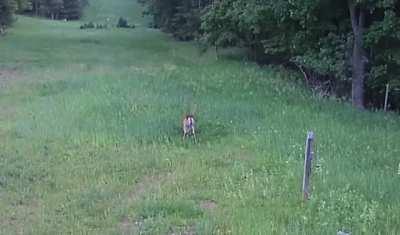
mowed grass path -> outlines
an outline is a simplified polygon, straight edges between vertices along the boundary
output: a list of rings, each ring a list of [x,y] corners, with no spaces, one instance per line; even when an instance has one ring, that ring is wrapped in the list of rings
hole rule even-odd
[[[140,17],[141,7],[132,0],[93,0],[83,20],[104,23],[108,17],[114,22],[121,15],[140,26],[133,30],[116,29],[83,31],[78,29],[81,22],[56,22],[19,16],[15,25],[4,38],[0,38],[0,234],[335,234],[340,229],[350,230],[355,234],[400,234],[400,220],[400,120],[398,116],[355,111],[349,105],[315,98],[296,81],[296,76],[275,68],[264,68],[248,63],[223,59],[216,61],[212,54],[200,54],[193,44],[175,42],[166,35],[145,27],[147,21]],[[316,132],[316,166],[312,179],[312,198],[304,205],[300,191],[305,137],[308,129]],[[195,112],[198,119],[199,143],[181,142],[180,121],[184,112]]]

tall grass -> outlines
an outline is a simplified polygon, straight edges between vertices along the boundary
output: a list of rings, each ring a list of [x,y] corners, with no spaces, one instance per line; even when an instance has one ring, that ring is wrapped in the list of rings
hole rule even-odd
[[[398,234],[400,230],[399,158],[400,120],[396,115],[355,111],[348,105],[336,101],[319,99],[303,88],[296,75],[274,67],[261,68],[251,63],[221,59],[217,61],[212,54],[201,55],[192,44],[175,42],[160,32],[148,29],[138,15],[141,8],[130,0],[106,1],[92,1],[84,20],[102,21],[106,17],[129,17],[143,25],[133,30],[116,29],[83,31],[78,29],[81,22],[56,22],[20,17],[14,28],[0,42],[0,67],[2,71],[14,71],[5,89],[0,90],[0,234],[164,234],[192,232],[198,234],[334,234],[341,229],[351,231],[355,234]],[[302,202],[300,190],[305,137],[308,130],[316,132],[316,166],[312,178],[312,197],[307,203]],[[195,112],[199,126],[199,144],[181,141],[180,122],[184,112]],[[211,209],[201,205],[212,204]]]

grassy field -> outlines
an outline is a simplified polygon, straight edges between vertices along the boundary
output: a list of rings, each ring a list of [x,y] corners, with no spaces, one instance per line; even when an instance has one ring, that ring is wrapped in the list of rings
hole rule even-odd
[[[356,234],[400,234],[400,118],[395,115],[355,111],[348,105],[332,100],[322,100],[303,88],[296,75],[271,67],[260,68],[254,64],[226,59],[216,60],[212,53],[200,54],[194,44],[175,42],[168,36],[156,30],[145,28],[147,20],[140,18],[141,10],[134,0],[93,0],[82,22],[60,22],[29,18],[20,16],[5,38],[0,38],[0,234],[334,234],[342,228]],[[301,183],[305,136],[309,129],[316,133],[316,166],[312,178],[312,197],[306,204],[302,202]],[[182,142],[179,123],[185,112],[194,112],[198,118],[199,143]],[[137,29],[79,30],[80,23],[90,21],[103,24],[108,17],[114,22],[121,15],[138,25]]]

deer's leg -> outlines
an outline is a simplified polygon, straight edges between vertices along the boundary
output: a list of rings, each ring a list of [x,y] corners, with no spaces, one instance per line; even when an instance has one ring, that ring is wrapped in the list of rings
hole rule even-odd
[[[193,128],[192,133],[194,138],[194,142],[197,143],[196,134],[195,135],[195,131]]]

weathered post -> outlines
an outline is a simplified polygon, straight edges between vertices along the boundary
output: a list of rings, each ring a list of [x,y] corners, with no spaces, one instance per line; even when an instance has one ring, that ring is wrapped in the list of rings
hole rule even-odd
[[[304,166],[303,186],[302,188],[303,192],[304,200],[309,200],[310,190],[309,188],[310,184],[311,168],[312,164],[313,154],[314,154],[313,149],[314,137],[314,133],[312,132],[308,132],[306,143],[305,155]]]
[[[399,162],[398,169],[398,173],[396,174],[400,175],[400,164]]]
[[[390,88],[388,83],[386,86],[385,100],[384,107],[384,112],[387,112],[388,102],[389,90]]]

